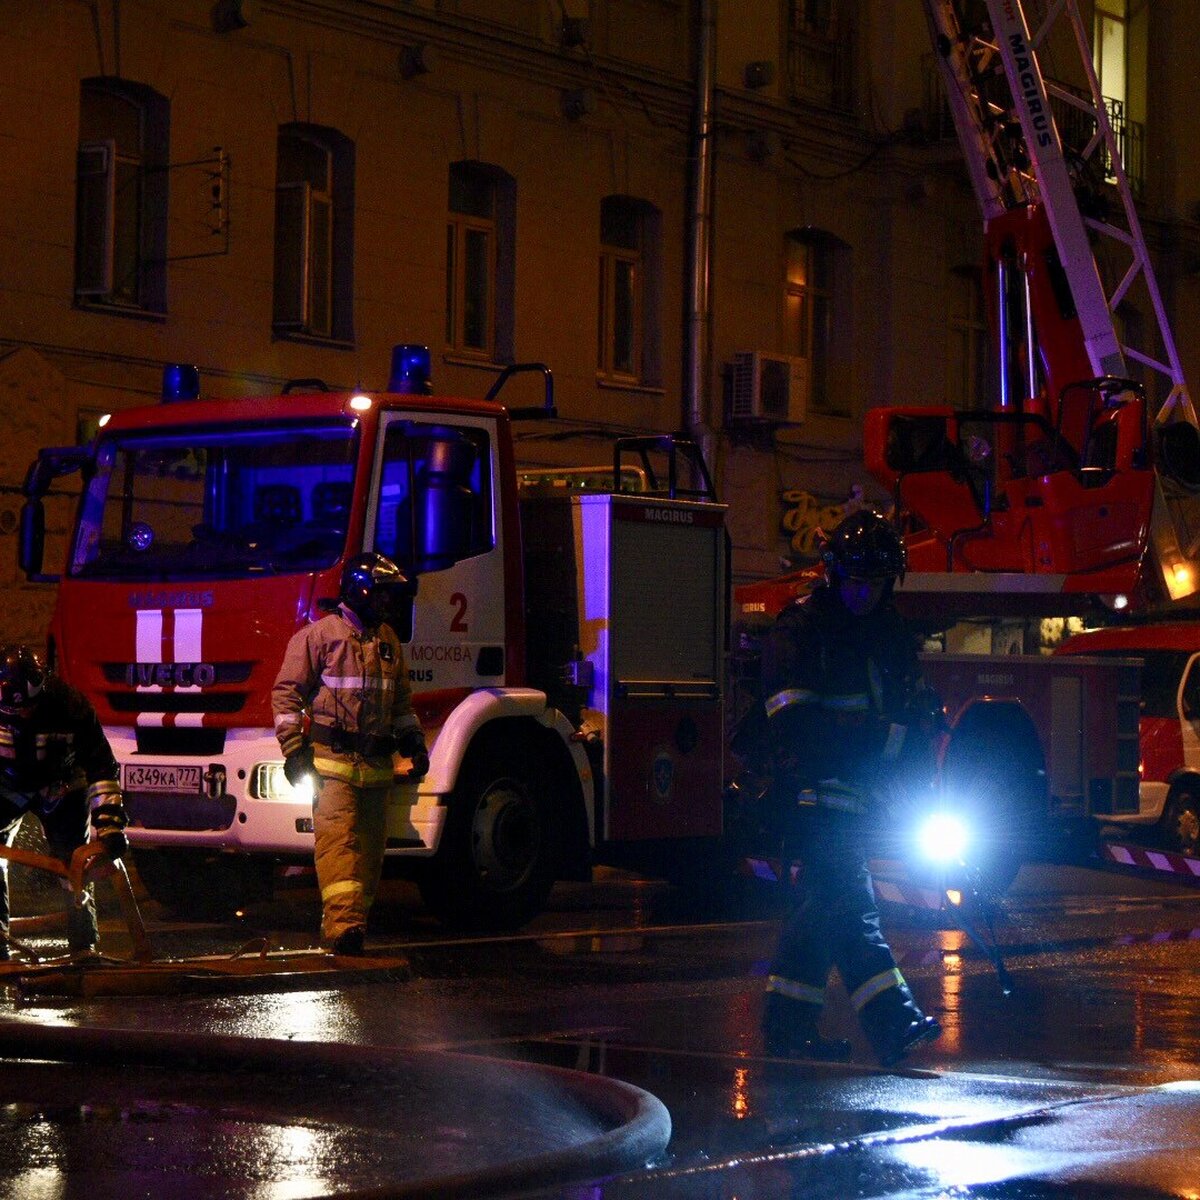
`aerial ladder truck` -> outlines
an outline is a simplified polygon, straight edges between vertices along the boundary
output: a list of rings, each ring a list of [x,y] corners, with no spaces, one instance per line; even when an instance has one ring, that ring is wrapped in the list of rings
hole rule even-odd
[[[963,412],[944,404],[885,406],[868,411],[864,430],[865,466],[891,493],[908,549],[909,573],[895,595],[902,612],[933,630],[960,621],[1179,608],[1200,590],[1200,441],[1196,416],[1076,0],[1051,0],[1033,21],[1031,0],[923,0],[946,98],[984,223],[986,301],[998,368],[995,393]],[[1200,862],[1172,853],[1169,836],[1152,846],[1161,822],[1140,821],[1139,662],[1133,658],[926,654],[925,672],[944,700],[950,727],[940,761],[943,800],[958,805],[991,848],[991,878],[1002,887],[1024,860],[1039,859],[1146,868],[1195,879]],[[749,632],[812,583],[810,570],[737,590],[735,610]],[[1119,314],[1135,301],[1156,335],[1153,345],[1132,345]],[[1052,41],[1058,67],[1073,53],[1069,74],[1085,86],[1073,87],[1047,79],[1039,59]],[[1102,833],[1141,822],[1153,849],[1115,846]],[[1073,139],[1065,140],[1057,113],[1070,111]]]

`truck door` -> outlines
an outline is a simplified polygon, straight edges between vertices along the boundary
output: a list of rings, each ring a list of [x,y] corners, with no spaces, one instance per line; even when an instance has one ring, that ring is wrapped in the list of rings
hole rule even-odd
[[[387,555],[419,582],[412,637],[406,652],[415,693],[503,686],[511,668],[506,651],[504,551],[494,459],[495,421],[458,415],[445,422],[410,412],[383,414],[368,506],[365,547]]]
[[[1182,746],[1181,766],[1190,771],[1200,771],[1200,653],[1195,653],[1188,659],[1181,678],[1178,694],[1178,707]]]

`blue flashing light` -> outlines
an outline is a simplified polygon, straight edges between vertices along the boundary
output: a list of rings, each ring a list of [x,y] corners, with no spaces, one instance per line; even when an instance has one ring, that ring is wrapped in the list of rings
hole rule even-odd
[[[388,392],[404,394],[431,394],[431,356],[428,346],[416,344],[400,344],[393,347]]]
[[[174,363],[167,363],[163,368],[161,397],[164,403],[198,399],[200,394],[200,380],[198,367],[194,365]]]

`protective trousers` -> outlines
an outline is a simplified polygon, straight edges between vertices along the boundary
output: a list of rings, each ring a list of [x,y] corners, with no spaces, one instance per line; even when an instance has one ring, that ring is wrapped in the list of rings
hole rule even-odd
[[[51,856],[68,866],[75,850],[88,840],[89,812],[85,789],[72,789],[56,800],[35,800],[26,808],[0,793],[0,840],[6,846],[13,846],[21,819],[28,812],[35,814],[41,821]],[[76,901],[68,889],[64,894],[67,922],[68,947],[73,954],[94,949],[98,943],[98,925],[92,885],[88,884]],[[7,860],[0,859],[0,927],[7,936],[10,920]]]
[[[321,785],[314,799],[315,866],[322,900],[322,940],[328,945],[351,928],[364,928],[381,877],[386,835],[386,802],[390,786],[361,786],[337,778],[322,776]]]
[[[883,936],[867,863],[864,842],[863,817],[818,809],[806,815],[797,848],[804,868],[793,905],[783,923],[767,986],[767,1019],[789,1019],[814,1032],[823,1006],[827,979],[832,967],[836,966],[870,1042],[881,1059],[889,1056],[911,1023],[922,1016]]]

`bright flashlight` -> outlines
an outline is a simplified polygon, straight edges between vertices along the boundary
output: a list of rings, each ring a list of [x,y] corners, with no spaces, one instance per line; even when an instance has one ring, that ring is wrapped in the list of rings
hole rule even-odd
[[[935,813],[927,818],[919,831],[918,840],[921,851],[929,859],[940,862],[959,861],[968,843],[967,828],[957,816],[946,813]]]

